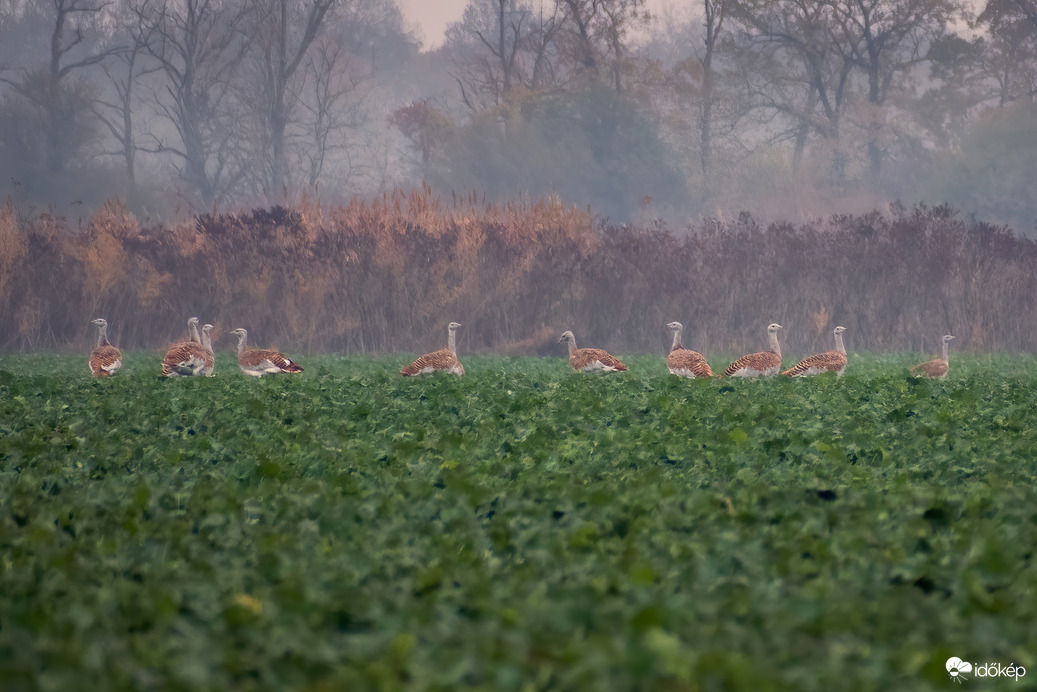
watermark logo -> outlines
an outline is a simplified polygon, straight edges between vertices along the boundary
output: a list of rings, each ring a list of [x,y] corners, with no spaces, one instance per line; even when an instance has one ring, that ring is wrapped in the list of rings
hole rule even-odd
[[[952,657],[947,660],[945,667],[951,678],[959,683],[963,680],[969,679],[964,674],[973,672],[971,663],[966,662],[957,657]]]
[[[1015,666],[1013,662],[1008,667],[997,663],[974,664],[957,657],[951,657],[946,662],[945,667],[951,679],[959,683],[969,679],[967,673],[979,678],[1013,678],[1017,681],[1026,675],[1026,668],[1022,666]]]

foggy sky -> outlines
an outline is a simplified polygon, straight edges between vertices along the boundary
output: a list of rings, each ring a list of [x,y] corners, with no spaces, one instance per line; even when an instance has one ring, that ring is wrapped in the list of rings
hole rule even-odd
[[[424,48],[429,49],[441,46],[444,40],[444,33],[450,23],[459,21],[469,0],[398,0],[407,21],[419,25],[424,41]],[[647,6],[650,12],[659,12],[667,7],[687,5],[677,0],[647,0]]]

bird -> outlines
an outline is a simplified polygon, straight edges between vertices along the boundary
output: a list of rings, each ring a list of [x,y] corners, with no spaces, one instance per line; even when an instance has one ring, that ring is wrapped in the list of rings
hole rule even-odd
[[[107,321],[101,317],[91,321],[92,324],[98,327],[98,333],[97,346],[91,351],[88,362],[91,373],[96,377],[106,377],[112,375],[122,367],[122,356],[121,351],[110,343],[107,337]]]
[[[206,324],[202,327],[201,334],[201,344],[208,354],[205,365],[201,368],[199,374],[209,377],[214,376],[215,362],[215,358],[212,346],[211,336],[211,332],[215,327],[211,324]]]
[[[192,316],[187,320],[188,328],[188,339],[181,339],[181,341],[176,343],[190,342],[201,343],[198,328],[199,318]]]
[[[240,370],[247,375],[258,377],[268,373],[296,373],[303,372],[303,368],[292,361],[282,353],[274,349],[253,349],[247,347],[247,331],[243,328],[237,328],[229,333],[239,336],[237,349],[239,366]]]
[[[683,326],[680,322],[673,321],[665,325],[674,332],[673,342],[667,359],[667,363],[670,374],[693,379],[695,378],[712,377],[713,373],[705,358],[700,353],[683,347],[681,341]]]
[[[162,361],[162,375],[166,377],[185,376],[197,376],[210,362],[211,356],[207,350],[202,346],[197,327],[199,319],[191,316],[188,320],[189,339],[172,343]]]
[[[916,377],[933,378],[945,378],[949,371],[948,348],[949,342],[957,337],[947,334],[942,337],[942,357],[938,358],[913,366],[910,370],[911,375]]]
[[[456,322],[451,322],[448,326],[448,343],[447,348],[424,354],[400,371],[399,374],[405,376],[415,376],[437,372],[448,372],[460,376],[464,375],[464,369],[457,357],[456,350],[456,330],[462,325]]]
[[[772,322],[767,328],[770,346],[769,350],[742,356],[729,365],[724,374],[733,377],[756,377],[762,375],[767,376],[776,375],[780,370],[782,359],[777,333],[783,326]]]
[[[831,350],[805,358],[796,365],[780,374],[790,377],[799,377],[810,376],[832,371],[836,372],[837,376],[841,376],[845,370],[847,363],[847,358],[842,336],[847,328],[840,326],[834,328],[835,350]]]
[[[559,339],[559,343],[568,342],[569,362],[575,370],[583,372],[602,372],[627,371],[628,367],[616,358],[603,349],[589,348],[577,348],[575,337],[572,331],[565,331]]]

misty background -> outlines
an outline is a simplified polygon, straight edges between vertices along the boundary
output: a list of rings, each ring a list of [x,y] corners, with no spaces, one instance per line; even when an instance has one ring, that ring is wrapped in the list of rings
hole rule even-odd
[[[980,4],[950,0],[688,0],[650,13],[643,0],[471,0],[437,47],[427,51],[394,0],[0,0],[0,192],[24,215],[46,211],[76,218],[116,196],[142,219],[167,221],[200,212],[298,203],[305,195],[329,204],[428,184],[436,195],[475,193],[489,201],[557,197],[615,222],[663,219],[678,226],[706,218],[733,218],[743,210],[767,218],[796,218],[888,208],[890,202],[941,204],[1032,235],[1037,217],[1037,107],[1037,5],[1031,0],[994,0]]]

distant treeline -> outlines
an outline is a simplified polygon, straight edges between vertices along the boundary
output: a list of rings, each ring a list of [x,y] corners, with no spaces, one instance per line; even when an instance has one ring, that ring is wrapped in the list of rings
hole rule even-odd
[[[437,199],[427,189],[334,207],[309,204],[199,217],[175,226],[144,226],[119,202],[110,202],[77,226],[48,214],[23,217],[10,205],[0,211],[0,349],[9,350],[89,348],[91,317],[108,318],[112,341],[123,348],[161,348],[184,331],[188,316],[216,324],[217,348],[231,346],[227,330],[246,326],[254,344],[287,346],[296,351],[357,353],[424,350],[445,344],[447,322],[460,321],[459,351],[562,355],[558,334],[572,328],[580,345],[605,347],[618,352],[663,352],[669,344],[668,320],[685,323],[685,345],[706,352],[738,353],[765,348],[767,323],[782,323],[784,349],[790,355],[831,348],[831,329],[846,325],[849,350],[935,350],[942,333],[956,334],[956,347],[979,351],[1032,351],[1037,340],[1037,244],[1004,228],[963,218],[947,207],[894,208],[858,216],[836,216],[807,223],[762,222],[747,215],[677,230],[658,224],[613,227],[554,199],[490,206],[472,198]]]

